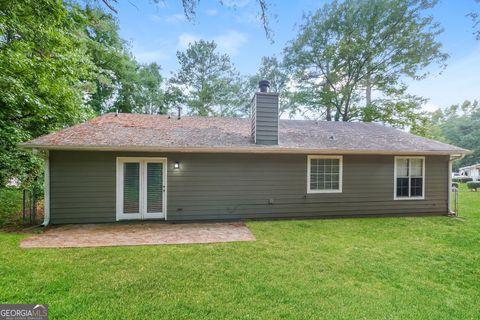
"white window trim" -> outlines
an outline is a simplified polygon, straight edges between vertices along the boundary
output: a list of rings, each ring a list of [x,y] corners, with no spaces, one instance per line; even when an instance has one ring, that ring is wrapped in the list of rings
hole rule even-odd
[[[394,200],[424,200],[425,198],[425,182],[426,178],[425,165],[425,156],[395,156],[394,159],[394,185],[393,192]],[[421,197],[415,196],[417,197],[397,197],[397,159],[422,159],[422,195]],[[409,189],[410,187],[410,179],[411,177],[409,175]],[[410,169],[409,172],[410,174]]]
[[[307,193],[342,193],[343,187],[343,156],[332,156],[314,155],[311,155],[307,156]],[[314,159],[338,159],[339,161],[339,189],[325,190],[313,190],[310,188],[311,168],[311,160]]]
[[[163,163],[164,190],[163,195],[164,217],[159,219],[167,220],[167,193],[168,189],[167,187],[168,169],[167,171],[168,163],[168,159],[163,157],[117,157],[116,160],[116,221],[129,220],[149,220],[143,218],[141,214],[137,215],[132,214],[131,218],[127,219],[122,215],[123,209],[123,163],[128,162],[137,162],[141,163],[146,162],[156,162]],[[145,179],[144,175],[141,175],[140,179]],[[144,186],[141,184],[141,188]]]

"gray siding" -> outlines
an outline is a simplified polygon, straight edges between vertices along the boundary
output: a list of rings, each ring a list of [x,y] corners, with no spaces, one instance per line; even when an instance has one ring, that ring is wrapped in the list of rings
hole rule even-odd
[[[278,115],[279,109],[278,111],[279,102],[277,93],[265,93],[257,92],[253,101],[252,112],[253,121],[252,126],[252,132],[256,137],[256,144],[273,145],[278,145],[278,126],[279,120]]]
[[[167,216],[170,221],[190,220],[309,217],[387,214],[447,214],[448,156],[426,156],[426,185],[425,200],[393,200],[394,156],[362,156],[344,155],[343,160],[343,192],[335,194],[307,194],[307,155],[218,154],[168,153],[80,152],[52,151],[50,155],[51,203],[51,223],[115,222],[116,172],[116,156],[147,156],[168,158]],[[181,169],[173,170],[173,161],[180,161]]]

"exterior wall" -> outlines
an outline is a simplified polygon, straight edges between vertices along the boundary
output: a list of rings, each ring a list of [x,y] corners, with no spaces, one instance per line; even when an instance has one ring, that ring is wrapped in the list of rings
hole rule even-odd
[[[257,144],[270,145],[277,145],[278,141],[279,109],[278,111],[279,100],[278,93],[265,93],[257,92],[253,100],[252,111],[253,115],[252,122],[252,134],[256,136],[255,140]]]
[[[116,156],[168,157],[167,217],[168,221],[193,220],[246,219],[337,216],[392,214],[446,214],[448,203],[448,156],[426,156],[425,200],[393,200],[394,190],[394,156],[370,156],[344,155],[343,160],[343,193],[307,194],[307,155],[225,154],[94,152],[50,151],[51,223],[113,222],[116,218]],[[181,168],[177,170],[173,169],[173,161],[179,161]]]

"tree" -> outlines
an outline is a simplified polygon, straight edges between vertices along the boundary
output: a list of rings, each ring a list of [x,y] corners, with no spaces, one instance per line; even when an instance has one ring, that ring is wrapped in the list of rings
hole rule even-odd
[[[249,96],[251,97],[258,89],[259,81],[264,80],[270,81],[270,90],[273,92],[279,93],[279,103],[280,107],[279,112],[280,116],[287,113],[289,116],[293,116],[297,110],[296,106],[293,102],[293,93],[289,90],[290,78],[282,63],[278,61],[277,57],[274,55],[271,57],[262,57],[260,67],[256,74],[249,77]]]
[[[127,42],[120,37],[118,22],[112,15],[106,13],[99,9],[87,6],[83,11],[86,17],[87,24],[83,27],[87,39],[86,44],[89,56],[96,67],[95,89],[88,102],[94,111],[98,114],[115,111],[123,112],[156,113],[166,113],[161,99],[163,92],[160,87],[163,79],[160,74],[158,65],[154,63],[149,65],[140,65],[131,54]]]
[[[466,15],[469,17],[470,17],[473,23],[473,34],[477,40],[480,40],[480,14],[477,12],[471,12]],[[475,2],[480,3],[480,0],[475,0]]]
[[[76,6],[66,7],[61,1],[47,0],[27,0],[22,2],[12,1],[3,1],[0,5],[0,160],[0,188],[12,177],[20,179],[24,185],[28,185],[42,173],[41,161],[30,152],[19,147],[19,143],[81,121],[87,119],[91,114],[83,99],[90,88],[89,84],[95,69],[89,58],[81,30],[85,22],[84,17]]]
[[[453,105],[445,109],[439,109],[433,112],[429,113],[429,121],[427,124],[429,132],[429,137],[465,148],[473,151],[472,155],[468,155],[463,159],[454,163],[456,170],[459,167],[480,163],[480,102],[476,101],[466,101],[461,104]]]
[[[141,65],[137,72],[138,73],[137,90],[134,113],[155,114],[167,114],[168,108],[164,99],[164,93],[161,87],[163,79],[160,73],[160,67],[155,63],[145,65]]]
[[[448,56],[441,51],[441,45],[436,38],[443,30],[425,12],[435,5],[437,1],[411,0],[371,0],[361,1],[347,0],[340,3],[336,1],[325,5],[315,13],[305,16],[297,38],[290,42],[285,51],[285,64],[295,76],[299,100],[307,103],[306,108],[318,117],[335,121],[372,120],[395,124],[401,119],[407,123],[417,118],[411,113],[420,115],[418,102],[420,98],[405,95],[406,86],[401,81],[406,77],[420,79],[426,76],[425,67],[433,63],[443,66]],[[379,98],[371,101],[371,91],[372,87]],[[395,103],[385,103],[395,99]]]
[[[83,26],[87,41],[85,42],[88,50],[88,55],[97,68],[96,76],[94,80],[95,88],[88,102],[88,103],[97,114],[113,111],[119,106],[113,106],[117,100],[119,95],[118,91],[125,87],[128,87],[128,83],[134,80],[135,71],[137,67],[136,63],[129,55],[126,42],[118,35],[118,23],[111,14],[107,14],[99,9],[87,7],[83,10],[87,23]],[[132,112],[130,104],[127,109],[118,111]]]
[[[178,101],[186,105],[190,114],[204,116],[236,116],[245,114],[245,104],[238,100],[241,90],[240,77],[238,72],[232,64],[228,55],[217,53],[215,42],[202,40],[191,43],[185,52],[177,51],[177,56],[180,66],[180,70],[170,79],[170,83],[173,88],[168,89],[171,92],[176,92],[180,94]]]

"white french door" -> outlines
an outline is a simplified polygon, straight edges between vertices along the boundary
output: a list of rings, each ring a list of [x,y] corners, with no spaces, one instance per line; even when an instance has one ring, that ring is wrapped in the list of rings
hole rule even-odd
[[[116,216],[117,220],[122,220],[159,219],[166,218],[166,192],[167,162],[167,158],[145,158],[119,157],[117,160],[117,179]]]

